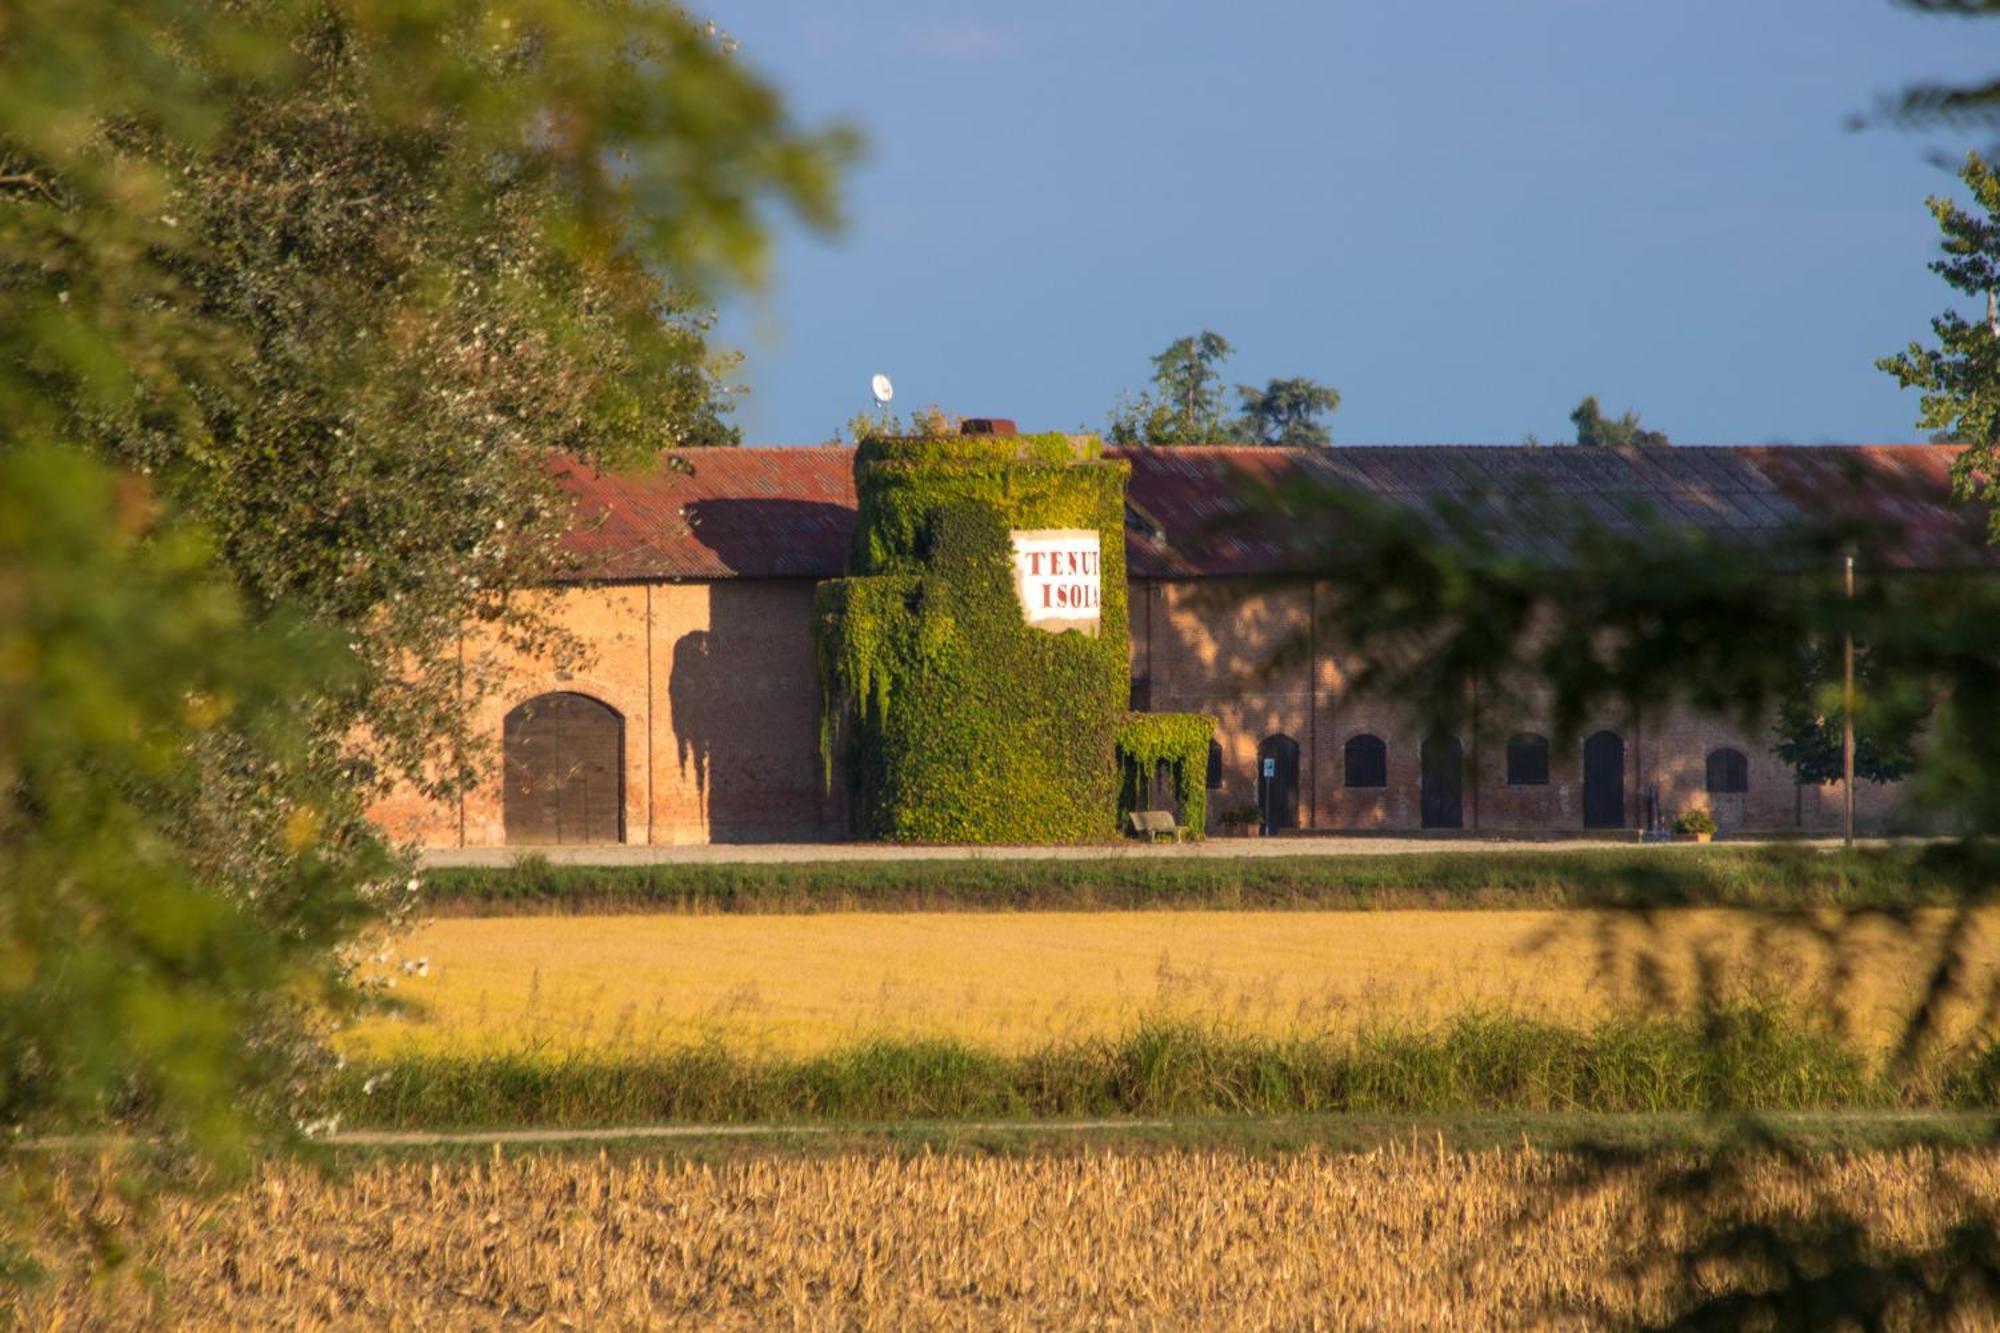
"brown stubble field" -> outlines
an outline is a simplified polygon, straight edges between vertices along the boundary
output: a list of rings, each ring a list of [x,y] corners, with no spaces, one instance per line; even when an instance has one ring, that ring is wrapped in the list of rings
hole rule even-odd
[[[942,1154],[751,1155],[711,1162],[561,1153],[369,1160],[337,1179],[297,1164],[273,1164],[237,1193],[165,1205],[148,1226],[123,1277],[93,1283],[83,1262],[86,1221],[112,1218],[88,1168],[74,1167],[61,1179],[69,1245],[55,1249],[54,1278],[15,1312],[25,1328],[375,1328],[1212,1328],[1449,1329],[1598,1326],[1661,1310],[1658,1279],[1627,1280],[1623,1265],[1662,1253],[1659,1239],[1634,1226],[1646,1176],[1575,1185],[1580,1159],[1525,1147],[1461,1153],[1414,1141],[1361,1153],[1119,1149],[1015,1157]],[[1866,1214],[1877,1238],[1899,1245],[1928,1242],[1954,1219],[1952,1200],[2000,1201],[2000,1160],[1989,1154],[1910,1149],[1759,1165],[1746,1197],[1758,1210],[1786,1214],[1829,1199]]]

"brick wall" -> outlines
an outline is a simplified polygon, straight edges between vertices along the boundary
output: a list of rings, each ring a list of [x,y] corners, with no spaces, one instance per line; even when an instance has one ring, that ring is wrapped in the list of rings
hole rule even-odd
[[[1279,732],[1301,744],[1301,826],[1326,831],[1419,831],[1422,827],[1421,724],[1396,702],[1352,693],[1357,662],[1308,629],[1327,592],[1313,585],[1212,579],[1134,582],[1132,673],[1151,709],[1215,715],[1223,760],[1221,788],[1210,795],[1211,822],[1229,807],[1256,802],[1259,742]],[[1724,830],[1831,832],[1841,825],[1840,785],[1798,790],[1785,764],[1771,753],[1768,726],[1745,729],[1735,719],[1677,710],[1593,716],[1570,745],[1555,745],[1547,716],[1536,716],[1536,692],[1527,690],[1524,717],[1504,717],[1468,702],[1474,720],[1457,737],[1466,758],[1460,808],[1466,831],[1545,833],[1584,832],[1583,738],[1607,730],[1621,739],[1624,827],[1635,830],[1654,813],[1667,822],[1690,807],[1712,808]],[[1912,821],[1900,784],[1856,786],[1857,823],[1864,831],[1900,827]],[[1515,731],[1551,736],[1547,784],[1512,786],[1507,781],[1506,745]],[[1343,758],[1348,740],[1367,733],[1386,742],[1387,784],[1374,789],[1346,785]],[[1706,789],[1707,754],[1726,745],[1748,758],[1748,792],[1713,796]]]
[[[460,801],[444,806],[402,789],[377,806],[372,814],[392,835],[432,846],[498,846],[507,843],[498,767],[502,721],[515,706],[543,693],[573,690],[614,708],[624,719],[624,840],[629,843],[688,843],[819,839],[839,836],[845,823],[840,804],[823,791],[818,753],[818,686],[810,633],[812,584],[805,580],[740,580],[675,584],[621,584],[535,593],[584,650],[576,662],[524,657],[486,636],[468,635],[463,646],[470,674],[492,672],[503,684],[475,705],[473,726],[492,741],[484,779]]]
[[[475,719],[497,762],[502,721],[511,708],[543,692],[571,689],[601,700],[625,717],[625,839],[666,844],[839,838],[846,828],[841,802],[823,791],[817,738],[819,690],[810,632],[812,584],[809,580],[744,580],[607,585],[539,593],[588,652],[577,664],[523,660],[486,640],[467,638],[467,662],[499,670],[505,687],[479,704]],[[1211,815],[1256,801],[1259,745],[1267,736],[1288,735],[1300,746],[1299,826],[1322,831],[1417,831],[1422,827],[1421,728],[1406,708],[1351,692],[1355,661],[1310,633],[1324,588],[1218,580],[1134,581],[1131,594],[1133,679],[1143,707],[1217,716],[1222,781],[1210,800]],[[1769,752],[1768,727],[1747,732],[1732,719],[1678,712],[1592,718],[1581,735],[1607,729],[1622,738],[1625,827],[1636,829],[1652,810],[1668,819],[1693,806],[1713,807],[1724,829],[1837,831],[1842,813],[1839,786],[1796,790],[1785,765]],[[1506,780],[1506,740],[1514,731],[1549,733],[1546,717],[1498,717],[1489,708],[1459,737],[1466,759],[1461,815],[1468,832],[1583,832],[1582,742],[1552,746],[1546,785],[1510,787]],[[402,790],[376,807],[375,816],[393,835],[432,845],[504,846],[505,830],[497,771],[459,802],[441,806]],[[1347,741],[1366,732],[1386,742],[1387,785],[1378,789],[1347,786],[1342,758]],[[1716,798],[1705,790],[1707,754],[1722,745],[1740,749],[1749,760],[1749,792]],[[1857,820],[1865,831],[1908,822],[1900,787],[1857,786]]]

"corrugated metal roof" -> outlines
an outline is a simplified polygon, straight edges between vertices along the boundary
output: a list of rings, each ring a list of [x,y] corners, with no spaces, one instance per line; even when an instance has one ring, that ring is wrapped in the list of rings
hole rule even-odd
[[[1546,519],[1550,508],[1632,535],[1657,522],[1686,525],[1752,548],[1793,524],[1815,520],[1862,524],[1880,533],[1868,556],[1878,568],[2000,568],[2000,553],[1987,543],[1985,508],[1952,500],[1949,471],[1957,450],[1944,446],[1682,447],[1619,450],[1570,447],[1436,445],[1430,446],[1354,446],[1298,451],[1215,446],[1111,451],[1132,464],[1131,498],[1159,521],[1164,540],[1132,533],[1127,540],[1131,569],[1141,578],[1302,572],[1323,545],[1325,520],[1266,515],[1217,530],[1217,516],[1238,509],[1237,496],[1294,478],[1318,477],[1391,503],[1427,510],[1448,499],[1469,507],[1501,548],[1544,560],[1560,553]]]
[[[1628,450],[1551,447],[1438,445],[1293,450],[1231,446],[1109,450],[1132,464],[1130,499],[1164,530],[1164,539],[1128,530],[1128,556],[1134,576],[1157,577],[1284,573],[1307,568],[1328,520],[1307,514],[1243,516],[1242,494],[1306,476],[1410,507],[1453,500],[1477,514],[1503,548],[1544,560],[1559,554],[1559,538],[1535,515],[1549,505],[1633,534],[1649,521],[1690,525],[1749,545],[1806,518],[1864,523],[1892,534],[1869,551],[1872,565],[1910,569],[2000,567],[2000,555],[1987,542],[1985,508],[1951,500],[1949,470],[1957,450],[1941,446],[1686,447]],[[580,558],[576,579],[836,578],[844,569],[854,523],[853,451],[842,447],[685,449],[651,471],[607,476],[566,460],[557,469],[577,508],[568,548]]]

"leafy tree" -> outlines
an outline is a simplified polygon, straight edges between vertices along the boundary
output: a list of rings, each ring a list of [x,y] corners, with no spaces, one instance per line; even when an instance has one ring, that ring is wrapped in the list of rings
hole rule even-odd
[[[1249,385],[1237,386],[1242,405],[1242,421],[1245,432],[1258,443],[1282,446],[1328,446],[1331,442],[1331,431],[1318,420],[1322,415],[1336,411],[1340,403],[1340,391],[1305,378],[1271,379],[1262,390]]]
[[[1224,381],[1219,367],[1234,351],[1228,341],[1219,334],[1206,330],[1196,335],[1179,338],[1153,358],[1152,390],[1128,399],[1122,396],[1108,423],[1107,437],[1113,444],[1130,445],[1140,444],[1161,445],[1212,443],[1228,438],[1231,429],[1224,405]]]
[[[295,701],[355,690],[363,670],[338,633],[289,613],[253,618],[199,533],[156,524],[145,488],[113,477],[75,451],[42,446],[0,452],[0,843],[0,1123],[16,1134],[101,1127],[108,1119],[171,1160],[183,1152],[235,1166],[256,1136],[288,1132],[294,1095],[312,1080],[320,1015],[353,1003],[337,948],[380,912],[399,880],[392,856],[359,820],[355,795],[322,760],[323,740],[304,725]],[[0,1251],[5,1245],[36,1162],[16,1152],[0,1163]],[[20,1236],[0,1259],[0,1282],[26,1258]]]
[[[372,685],[322,725],[369,734],[349,765],[364,780],[415,778],[441,796],[469,778],[479,739],[464,731],[466,673],[454,636],[475,617],[520,649],[571,650],[528,600],[501,595],[550,571],[569,511],[543,464],[552,449],[612,464],[673,444],[731,438],[699,293],[720,279],[755,275],[761,252],[758,202],[768,196],[821,221],[831,218],[830,169],[845,141],[794,129],[773,93],[684,17],[635,1],[568,8],[493,0],[448,18],[426,7],[265,3],[217,23],[265,52],[249,79],[197,47],[131,73],[205,90],[198,135],[180,134],[166,117],[105,118],[85,148],[50,143],[25,117],[0,124],[19,167],[1,200],[14,244],[0,253],[19,338],[36,400],[58,413],[49,424],[158,479],[163,495],[205,523],[255,603],[289,600],[356,633]],[[126,224],[147,236],[141,262],[125,267],[166,326],[134,357],[109,321],[125,303],[66,238]],[[81,338],[104,391],[42,344]],[[130,191],[91,193],[97,172],[147,181],[144,207],[127,209]],[[8,43],[21,69],[38,48]],[[46,338],[51,318],[83,326]],[[159,21],[144,7],[129,28]]]
[[[1903,387],[1921,389],[1919,425],[1967,446],[1954,463],[1954,480],[1961,495],[1993,502],[2000,498],[2000,482],[1993,465],[2000,460],[2000,309],[1996,309],[1996,292],[2000,292],[2000,175],[1991,161],[1970,153],[1960,174],[1975,203],[1970,211],[1947,197],[1932,197],[1926,202],[1940,229],[1943,255],[1928,266],[1954,290],[1984,301],[1985,319],[1972,321],[1949,309],[1931,321],[1940,345],[1929,349],[1913,341],[1904,352],[1879,360],[1876,366],[1894,376]],[[2000,539],[2000,510],[1995,510],[1993,533]]]
[[[1838,642],[1801,649],[1792,686],[1780,700],[1775,727],[1775,753],[1792,766],[1797,784],[1819,785],[1840,780],[1844,774],[1844,671]],[[1903,688],[1872,652],[1856,649],[1855,771],[1858,778],[1875,783],[1899,782],[1917,769],[1917,742],[1930,711],[1930,701],[1922,692]]]
[[[1106,433],[1110,443],[1122,445],[1185,445],[1248,439],[1271,445],[1326,445],[1331,435],[1318,419],[1338,408],[1339,391],[1306,378],[1273,379],[1261,390],[1249,385],[1236,386],[1243,413],[1233,419],[1226,413],[1221,365],[1234,352],[1227,339],[1211,331],[1177,339],[1153,359],[1152,388],[1135,396],[1122,394],[1110,417]]]
[[[263,0],[230,5],[112,0],[14,0],[0,19],[0,1102],[10,1126],[109,1124],[212,1156],[279,1122],[311,1060],[313,1015],[346,994],[336,948],[403,882],[361,814],[366,792],[400,772],[445,790],[468,772],[456,634],[475,615],[524,645],[554,638],[512,588],[549,572],[568,509],[546,472],[551,448],[600,459],[726,434],[704,302],[721,284],[760,277],[771,208],[830,225],[846,134],[805,130],[711,28],[644,1]],[[0,1164],[0,1192],[18,1182],[19,1156]]]
[[[1577,445],[1599,447],[1661,447],[1669,444],[1668,436],[1661,432],[1643,429],[1636,413],[1628,411],[1615,419],[1604,416],[1595,395],[1587,395],[1569,417],[1577,430]]]

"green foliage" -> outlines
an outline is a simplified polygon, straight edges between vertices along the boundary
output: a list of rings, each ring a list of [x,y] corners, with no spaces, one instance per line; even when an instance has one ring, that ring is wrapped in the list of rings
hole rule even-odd
[[[1210,330],[1176,340],[1153,359],[1152,390],[1134,396],[1122,395],[1107,424],[1107,438],[1115,445],[1185,445],[1223,443],[1237,438],[1281,446],[1329,445],[1332,436],[1318,418],[1339,408],[1339,391],[1306,378],[1270,379],[1262,390],[1248,384],[1236,387],[1243,413],[1232,419],[1226,413],[1221,365],[1234,352],[1228,340]]]
[[[1122,398],[1108,423],[1107,438],[1116,445],[1150,444],[1155,445],[1216,443],[1228,438],[1230,429],[1224,403],[1224,383],[1219,367],[1234,351],[1226,338],[1206,329],[1201,334],[1178,338],[1153,359],[1153,391],[1128,401]]]
[[[1207,786],[1206,781],[1208,748],[1216,726],[1215,719],[1204,715],[1127,712],[1118,724],[1115,743],[1120,772],[1118,815],[1122,826],[1125,816],[1142,806],[1159,766],[1167,765],[1181,822],[1190,837],[1201,839],[1206,827]]]
[[[1793,767],[1796,782],[1815,785],[1840,781],[1844,774],[1844,676],[1839,645],[1827,644],[1800,650],[1794,682],[1779,703],[1773,751]],[[1856,657],[1855,773],[1860,779],[1876,783],[1900,781],[1916,770],[1919,758],[1917,744],[1931,711],[1931,698],[1883,667],[1879,654],[1857,645]]]
[[[773,90],[682,13],[633,0],[578,5],[512,0],[453,6],[272,0],[229,6],[31,0],[10,7],[0,55],[0,366],[0,413],[18,435],[88,443],[116,464],[152,475],[163,499],[203,523],[253,606],[288,602],[347,632],[367,664],[366,684],[317,724],[369,739],[342,759],[354,779],[419,777],[440,795],[469,778],[465,702],[492,674],[456,653],[459,628],[477,618],[523,650],[575,648],[508,589],[549,574],[569,512],[545,465],[551,449],[615,463],[673,444],[729,441],[727,357],[709,350],[706,291],[760,273],[770,205],[829,222],[845,136],[798,129]]]
[[[1119,1036],[1067,1040],[1011,1056],[953,1040],[873,1040],[806,1058],[740,1056],[712,1043],[645,1056],[593,1051],[411,1057],[349,1069],[342,1082],[341,1111],[356,1122],[385,1127],[573,1127],[661,1122],[734,1123],[976,1118],[1520,1111],[1662,1112],[1699,1110],[1719,1096],[1775,1111],[1936,1104],[1927,1092],[1904,1093],[1880,1080],[1862,1057],[1832,1036],[1773,1006],[1739,1002],[1706,1023],[1683,1017],[1619,1016],[1573,1027],[1504,1014],[1469,1012],[1431,1029],[1367,1028],[1352,1036],[1325,1034],[1269,1037],[1168,1021],[1148,1021]]]
[[[821,585],[816,609],[817,643],[826,695],[822,712],[824,753],[845,770],[859,834],[922,842],[1054,842],[1099,840],[1110,834],[1115,807],[1114,726],[1128,671],[1123,528],[1124,465],[1095,459],[1095,444],[1053,436],[869,440],[856,451],[858,515],[850,577]],[[1088,528],[1100,533],[1102,606],[1099,634],[1049,633],[1025,625],[1014,591],[1010,531],[1021,528]]]
[[[1953,475],[1960,494],[1994,503],[2000,496],[2000,364],[2000,309],[1996,309],[1996,292],[2000,292],[2000,170],[1976,153],[1968,155],[1960,176],[1973,197],[1970,211],[1948,197],[1932,197],[1926,202],[1940,229],[1942,257],[1928,266],[1954,290],[1984,302],[1985,319],[1973,321],[1950,309],[1931,320],[1939,345],[1931,349],[1913,341],[1905,351],[1875,363],[1904,387],[1921,389],[1919,425],[1968,446],[1954,463]],[[1995,539],[2000,539],[2000,508],[1991,517]]]
[[[912,411],[908,425],[885,405],[872,411],[858,412],[848,419],[843,429],[834,431],[831,442],[838,444],[845,440],[858,445],[868,440],[905,437],[928,438],[945,438],[959,435],[965,419],[962,415],[950,412],[936,404]]]
[[[1255,857],[1174,856],[1022,860],[821,861],[797,863],[559,865],[531,855],[505,867],[434,869],[423,876],[423,910],[439,916],[651,912],[786,914],[853,911],[1382,910],[1661,909],[1698,906],[1784,911],[1831,908],[1880,911],[1947,905],[1959,872],[1944,847],[1898,846],[1831,852],[1809,845],[1752,845],[1692,854],[1652,847],[1499,852],[1481,851]],[[1258,824],[1262,813],[1252,804],[1241,808],[1244,823]]]
[[[113,0],[11,0],[0,14],[0,1102],[7,1127],[130,1130],[154,1149],[226,1158],[297,1103],[326,1008],[347,1001],[337,948],[401,879],[362,816],[362,795],[400,772],[444,791],[465,778],[463,706],[481,683],[480,663],[458,663],[457,634],[475,616],[521,647],[553,637],[507,589],[548,570],[567,512],[546,471],[552,447],[603,459],[665,443],[726,439],[721,362],[707,347],[706,297],[720,283],[758,278],[773,205],[828,225],[848,136],[800,129],[774,91],[679,10],[635,0],[258,0],[247,5]],[[117,484],[82,463],[87,455],[120,470]]]
[[[1238,385],[1242,409],[1241,424],[1250,438],[1261,444],[1289,447],[1324,447],[1332,444],[1331,432],[1318,418],[1339,408],[1341,397],[1338,390],[1306,378],[1270,379],[1262,390],[1250,385]]]
[[[1663,447],[1670,443],[1665,433],[1641,428],[1637,414],[1629,410],[1616,419],[1604,416],[1595,395],[1587,395],[1569,417],[1577,430],[1577,445],[1595,447]]]
[[[150,1137],[154,1151],[236,1164],[258,1136],[288,1129],[293,1100],[314,1074],[313,1029],[323,1013],[353,1002],[335,950],[383,907],[395,862],[357,819],[352,793],[330,776],[295,701],[357,689],[361,671],[338,638],[291,615],[256,620],[213,566],[209,545],[185,528],[154,528],[143,488],[115,481],[73,452],[29,448],[0,454],[0,993],[0,1122],[10,1133],[117,1128]],[[24,1165],[18,1158],[0,1168],[1,1187]]]
[[[1715,819],[1706,809],[1695,808],[1684,812],[1675,819],[1673,827],[1675,833],[1685,836],[1694,836],[1702,834],[1714,834],[1718,828]]]

